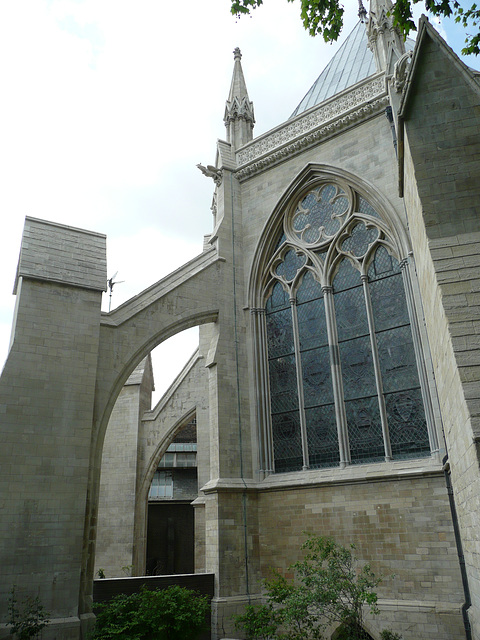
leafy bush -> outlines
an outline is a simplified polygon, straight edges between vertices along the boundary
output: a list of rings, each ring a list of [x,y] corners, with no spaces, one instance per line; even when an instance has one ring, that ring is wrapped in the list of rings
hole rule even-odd
[[[9,615],[8,624],[11,628],[11,634],[17,636],[18,640],[30,640],[38,637],[42,629],[47,626],[49,619],[49,614],[41,603],[38,595],[34,598],[27,596],[19,606],[16,594],[16,589],[14,585],[10,592],[10,596],[8,600],[8,613]]]
[[[194,640],[207,628],[206,617],[209,607],[208,598],[187,589],[177,586],[171,586],[166,589],[149,590],[143,586],[140,592],[129,595],[117,595],[109,603],[98,605],[97,618],[92,640]]]
[[[376,588],[381,581],[372,571],[368,563],[360,567],[354,553],[354,544],[347,548],[337,544],[332,539],[310,534],[302,546],[305,553],[304,559],[290,566],[295,573],[295,580],[289,580],[277,571],[265,584],[267,599],[266,605],[248,605],[244,614],[235,618],[237,628],[243,629],[248,640],[268,640],[276,638],[284,640],[320,640],[326,628],[335,623],[340,625],[337,635],[339,640],[363,640],[367,635],[362,628],[364,607],[367,606],[372,614],[378,614]],[[400,640],[400,636],[388,631],[385,639]]]
[[[390,630],[386,629],[382,631],[381,636],[381,640],[402,640],[402,636]]]

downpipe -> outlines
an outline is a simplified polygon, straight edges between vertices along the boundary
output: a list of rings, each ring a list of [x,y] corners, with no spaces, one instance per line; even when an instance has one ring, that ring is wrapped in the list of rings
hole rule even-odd
[[[461,574],[465,601],[461,608],[466,640],[472,640],[472,635],[471,628],[468,616],[468,610],[471,605],[471,600],[467,574],[460,533],[459,525],[450,473],[450,465],[448,461],[448,454],[442,459],[445,480],[451,513],[455,539]]]

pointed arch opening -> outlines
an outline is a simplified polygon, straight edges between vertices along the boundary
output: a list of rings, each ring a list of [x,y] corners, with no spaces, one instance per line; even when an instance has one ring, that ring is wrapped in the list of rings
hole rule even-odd
[[[339,626],[331,636],[331,640],[374,640],[370,634],[361,626],[358,624],[351,625],[344,623]]]
[[[148,494],[148,510],[146,540],[146,575],[181,574],[194,573],[195,564],[194,553],[194,508],[191,503],[198,497],[197,464],[197,441],[196,412],[182,421],[182,426],[175,430],[175,435],[169,439],[163,455],[155,460],[155,470],[151,479]]]
[[[438,451],[438,447],[411,281],[408,241],[399,223],[388,213],[379,196],[351,176],[316,167],[303,174],[303,183],[294,183],[272,217],[269,240],[261,239],[251,288],[254,323],[258,390],[258,416],[260,440],[260,469],[264,472],[288,472],[327,467],[424,457]]]

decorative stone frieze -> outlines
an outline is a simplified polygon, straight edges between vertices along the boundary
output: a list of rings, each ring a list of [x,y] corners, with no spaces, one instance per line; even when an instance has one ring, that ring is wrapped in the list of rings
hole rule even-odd
[[[335,134],[381,111],[389,103],[385,90],[384,73],[370,78],[354,88],[346,91],[305,114],[266,134],[239,150],[236,155],[239,168],[236,174],[240,181],[304,150],[322,139]]]

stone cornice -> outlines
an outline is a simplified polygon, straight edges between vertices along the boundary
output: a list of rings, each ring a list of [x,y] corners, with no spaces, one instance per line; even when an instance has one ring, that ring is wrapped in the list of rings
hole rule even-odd
[[[431,477],[443,477],[443,470],[441,464],[436,456],[425,458],[358,465],[349,465],[342,469],[338,467],[326,469],[310,470],[286,473],[270,474],[264,480],[256,481],[252,479],[232,478],[219,478],[208,481],[201,489],[202,493],[206,495],[221,492],[270,492],[296,490],[304,488],[335,486],[358,484],[370,484],[374,482],[394,482]]]
[[[386,91],[384,74],[380,73],[335,96],[317,107],[274,129],[239,149],[236,155],[238,168],[236,174],[237,178],[242,181],[302,151],[324,139],[341,132],[351,126],[380,112],[388,105],[388,97]]]

